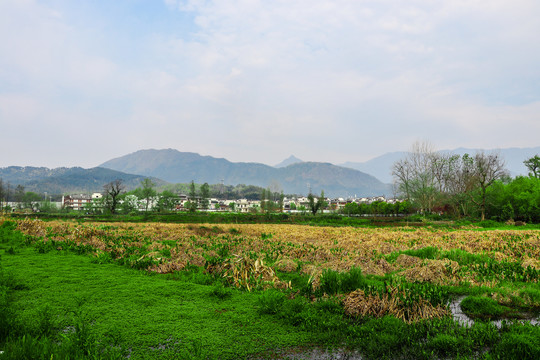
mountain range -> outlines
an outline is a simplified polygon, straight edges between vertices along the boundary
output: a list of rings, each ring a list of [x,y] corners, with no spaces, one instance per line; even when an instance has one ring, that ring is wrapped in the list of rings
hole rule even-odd
[[[228,184],[247,184],[268,187],[274,190],[282,190],[286,193],[307,194],[310,190],[317,194],[324,191],[327,196],[335,197],[340,196],[360,196],[391,195],[391,188],[374,177],[357,170],[338,166],[329,163],[309,162],[296,162],[301,160],[294,158],[289,158],[290,165],[285,162],[274,167],[258,163],[231,162],[222,158],[218,158],[170,149],[158,150],[150,149],[135,152],[103,163],[100,167],[111,169],[123,172],[155,177],[174,183],[186,183],[193,180],[197,183],[207,182],[213,184],[222,182]]]
[[[137,188],[144,178],[150,177],[157,186],[173,183],[186,183],[190,182],[216,184],[222,183],[230,185],[245,184],[271,188],[274,192],[282,190],[289,194],[306,194],[310,191],[318,195],[323,189],[327,196],[333,197],[393,195],[390,184],[392,182],[391,169],[395,161],[407,156],[407,152],[390,152],[365,162],[347,162],[339,165],[317,162],[305,162],[293,155],[278,164],[271,166],[259,163],[231,162],[223,158],[218,158],[170,149],[155,150],[150,149],[139,151],[107,161],[98,167],[85,169],[79,167],[50,169],[43,167],[26,167],[12,166],[0,169],[0,179],[14,187],[19,184],[24,185],[26,191],[54,194],[99,192],[103,190],[103,185],[116,179],[122,179],[127,190]],[[495,150],[502,156],[512,176],[528,174],[523,161],[540,153],[540,147],[533,148],[511,148]],[[441,151],[461,155],[466,153],[473,154],[483,150],[461,148]]]
[[[30,191],[38,193],[58,194],[81,193],[90,193],[103,191],[103,185],[108,183],[117,179],[121,179],[127,191],[133,189],[139,186],[145,176],[128,174],[113,170],[99,167],[88,169],[77,167],[68,168],[64,167],[53,169],[42,167],[27,167],[11,166],[4,168],[0,168],[0,178],[3,182],[11,184],[13,188],[18,185],[23,185],[26,191]],[[158,186],[166,184],[166,182],[156,178],[151,179]]]
[[[499,153],[505,162],[506,169],[509,170],[511,176],[528,175],[527,169],[523,163],[526,160],[536,155],[540,154],[540,147],[534,147],[532,148],[511,148],[487,150],[466,148],[459,148],[452,150],[441,150],[440,153],[450,153],[462,156],[465,154],[474,155],[475,153],[483,151],[487,153],[494,152]],[[339,165],[345,167],[352,168],[370,174],[385,183],[390,183],[393,181],[391,173],[392,165],[398,160],[407,156],[407,152],[390,152],[365,162],[347,162]]]

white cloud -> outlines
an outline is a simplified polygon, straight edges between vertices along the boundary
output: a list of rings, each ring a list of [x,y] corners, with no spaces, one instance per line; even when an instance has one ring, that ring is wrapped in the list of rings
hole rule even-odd
[[[181,26],[118,29],[130,23],[110,16],[109,4],[81,3],[93,11],[75,14],[69,3],[25,0],[0,2],[0,122],[5,123],[55,123],[57,133],[82,127],[91,133],[90,138],[103,137],[102,146],[93,158],[85,150],[75,151],[89,167],[107,159],[112,151],[117,155],[142,148],[174,147],[237,160],[276,163],[292,153],[304,159],[338,162],[363,160],[386,152],[409,148],[412,139],[428,138],[439,147],[537,146],[537,117],[540,98],[540,45],[536,38],[540,30],[535,14],[540,13],[540,3],[534,1],[468,0],[437,2],[424,0],[402,1],[303,0],[295,1],[217,0],[168,0],[151,6],[164,6],[171,18],[163,22],[192,21],[188,31]],[[126,19],[136,19],[142,15],[125,3]],[[526,129],[518,136],[509,136],[515,128]],[[114,132],[126,135],[114,138]]]

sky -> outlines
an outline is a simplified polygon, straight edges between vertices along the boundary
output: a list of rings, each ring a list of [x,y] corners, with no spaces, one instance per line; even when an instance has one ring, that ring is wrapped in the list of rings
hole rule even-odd
[[[91,167],[141,149],[174,149],[229,159],[235,162],[258,162],[275,165],[292,154],[305,161],[362,162],[388,152],[408,150],[415,141],[428,141],[437,149],[531,147],[540,146],[540,2],[536,0],[407,0],[76,0],[0,0],[0,166]]]

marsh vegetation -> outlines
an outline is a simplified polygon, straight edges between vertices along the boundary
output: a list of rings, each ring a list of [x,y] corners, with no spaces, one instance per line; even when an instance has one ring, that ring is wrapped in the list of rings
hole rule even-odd
[[[308,353],[310,349],[319,349],[330,357],[333,351],[369,359],[387,358],[436,359],[440,358],[533,359],[540,357],[540,327],[533,323],[540,313],[540,231],[532,229],[487,229],[469,224],[460,227],[344,227],[271,224],[188,224],[52,221],[4,218],[0,227],[1,359],[48,358],[132,358],[254,359],[281,358]],[[460,298],[460,311],[475,321],[465,324],[454,318],[450,306],[456,298]]]

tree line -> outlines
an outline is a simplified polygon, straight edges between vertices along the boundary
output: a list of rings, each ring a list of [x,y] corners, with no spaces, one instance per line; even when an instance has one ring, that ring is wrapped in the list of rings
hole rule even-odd
[[[6,209],[9,202],[14,202],[18,204],[20,208],[31,209],[29,210],[35,211],[52,210],[54,206],[51,201],[52,195],[40,194],[30,191],[26,191],[24,186],[19,184],[14,188],[9,182],[5,182],[0,177],[0,210]]]
[[[467,217],[475,217],[481,220],[490,219],[501,221],[515,219],[540,222],[540,158],[538,155],[523,161],[529,172],[529,176],[519,176],[513,179],[505,167],[504,159],[496,152],[489,153],[479,152],[473,155],[466,154],[462,156],[435,151],[429,143],[416,142],[406,157],[395,162],[392,169],[397,193],[411,204],[413,211],[424,214],[447,214],[458,218]]]

